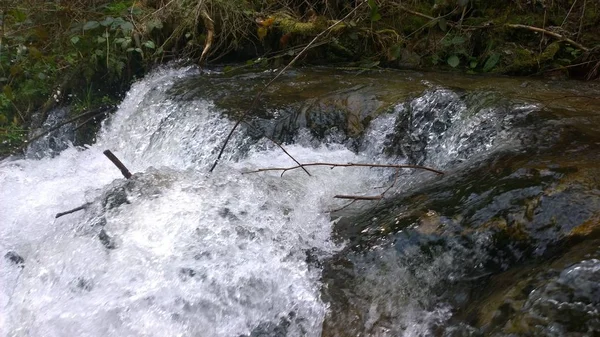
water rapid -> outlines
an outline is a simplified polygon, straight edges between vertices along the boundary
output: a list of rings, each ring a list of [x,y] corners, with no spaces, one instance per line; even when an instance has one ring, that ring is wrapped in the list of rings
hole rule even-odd
[[[193,68],[161,68],[133,85],[116,112],[104,122],[93,145],[82,147],[68,145],[75,131],[67,126],[31,145],[26,156],[0,161],[0,336],[230,336],[234,337],[357,336],[514,336],[514,326],[524,329],[521,335],[562,336],[568,332],[589,333],[600,328],[597,299],[600,241],[592,236],[599,212],[597,114],[586,104],[565,100],[550,110],[508,79],[494,79],[494,85],[505,85],[503,92],[481,86],[482,78],[452,78],[438,85],[415,74],[328,75],[320,70],[291,70],[280,86],[269,91],[253,119],[236,132],[214,173],[208,171],[233,123],[230,115],[244,109],[268,74],[253,73],[230,77]],[[401,171],[397,178],[391,169],[308,167],[310,177],[303,170],[251,172],[262,168],[295,166],[295,162],[262,134],[285,141],[285,149],[301,162],[375,163],[428,165],[447,172],[444,176],[417,170]],[[126,180],[102,152],[111,149],[135,175]],[[385,200],[349,203],[334,195],[377,195],[385,191]],[[555,98],[557,91],[546,83],[529,83],[542,98]],[[44,123],[49,127],[68,114],[60,109]],[[54,215],[79,206],[84,209],[58,218]],[[464,85],[464,90],[447,83]]]
[[[332,198],[335,194],[351,194],[367,191],[387,181],[389,175],[382,170],[311,168],[313,178],[298,169],[279,177],[279,173],[242,174],[247,171],[264,167],[293,165],[292,161],[276,147],[265,140],[249,144],[241,132],[234,138],[217,170],[211,174],[207,173],[220,145],[233,123],[222,116],[210,101],[199,99],[179,102],[168,97],[167,90],[178,80],[199,74],[194,69],[160,70],[133,86],[117,112],[103,127],[96,143],[85,149],[70,147],[53,158],[10,160],[0,164],[0,252],[17,256],[24,261],[16,265],[8,258],[0,260],[0,336],[238,336],[282,331],[289,336],[319,336],[327,306],[320,297],[320,270],[307,263],[307,252],[322,260],[341,248],[341,244],[333,241],[329,211],[343,205]],[[370,148],[357,154],[339,144],[291,145],[286,148],[301,162],[360,162],[377,160],[384,139],[373,137]],[[125,180],[101,152],[110,148],[135,174],[133,180]],[[88,203],[86,210],[55,219],[54,214]],[[311,144],[309,135],[299,135],[297,144]]]

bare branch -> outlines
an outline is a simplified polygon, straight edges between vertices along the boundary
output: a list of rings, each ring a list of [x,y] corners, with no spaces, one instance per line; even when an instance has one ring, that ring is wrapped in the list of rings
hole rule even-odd
[[[309,166],[327,166],[332,168],[339,167],[359,167],[382,168],[411,169],[418,169],[425,170],[439,174],[443,176],[444,172],[431,168],[425,166],[413,165],[380,164],[358,163],[348,163],[344,164],[338,163],[334,163],[316,162],[314,163],[309,163],[290,167],[268,168],[263,168],[256,170],[252,171],[244,172],[244,174],[270,171],[282,171],[282,177],[285,172],[292,170]]]
[[[334,198],[341,199],[359,200],[379,200],[383,199],[384,196],[383,195],[371,196],[367,196],[349,195],[335,195]]]
[[[132,175],[125,165],[109,150],[106,150],[103,152],[107,158],[113,162],[113,164],[119,168],[121,172],[126,179],[130,179]]]
[[[353,200],[347,204],[339,208],[335,209],[334,209],[330,211],[331,213],[340,211],[350,206],[356,202],[357,200],[355,199]]]
[[[86,209],[89,204],[90,203],[87,203],[85,204],[70,210],[63,212],[57,213],[55,217],[56,218],[62,217],[62,216],[76,212],[80,210]]]
[[[282,171],[281,176],[288,171],[300,168],[305,169],[306,166],[324,166],[329,167],[332,169],[336,167],[358,167],[381,168],[395,168],[394,180],[391,185],[378,195],[372,196],[350,195],[335,195],[334,198],[339,199],[345,199],[352,200],[350,203],[340,208],[336,209],[330,212],[335,212],[347,208],[355,202],[360,200],[369,201],[375,201],[379,202],[384,199],[386,193],[394,187],[397,183],[400,171],[400,169],[420,169],[443,175],[444,172],[431,168],[423,166],[413,165],[382,164],[354,163],[338,164],[340,163],[328,163],[319,162],[315,163],[309,163],[290,167],[270,168],[263,168],[253,171],[243,172],[243,174],[271,171]]]
[[[303,167],[302,166],[292,155],[288,153],[286,149],[278,142],[271,138],[265,135],[263,135],[264,137],[268,139],[273,143],[277,145],[283,152],[297,164],[302,167],[302,169],[306,172],[308,176],[311,176],[311,174]],[[245,124],[254,129],[256,129],[254,126],[249,123],[245,121],[244,122]]]
[[[518,28],[525,29],[544,34],[551,36],[559,40],[564,41],[579,49],[583,51],[588,51],[590,49],[564,36],[544,29],[536,27],[519,24],[505,24],[505,26],[512,28]]]

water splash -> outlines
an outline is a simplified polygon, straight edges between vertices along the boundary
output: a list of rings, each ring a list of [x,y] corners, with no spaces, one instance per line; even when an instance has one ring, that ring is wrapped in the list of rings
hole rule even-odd
[[[517,128],[525,126],[532,127],[525,121],[531,113],[540,109],[534,104],[512,102],[493,92],[473,92],[466,94],[443,88],[428,90],[422,95],[410,101],[396,106],[396,112],[399,116],[396,126],[396,132],[389,137],[388,152],[401,154],[413,163],[429,165],[442,168],[473,160],[475,156],[488,156],[490,153],[507,149],[518,151],[531,144],[524,140],[530,130],[520,133]]]
[[[298,170],[288,172],[281,178],[279,172],[248,174],[244,172],[271,166],[294,166],[293,162],[268,140],[247,138],[243,130],[234,136],[214,174],[206,174],[232,124],[211,101],[190,94],[184,99],[174,98],[170,90],[183,80],[202,75],[195,68],[161,69],[134,85],[114,115],[104,124],[96,144],[86,149],[69,148],[53,158],[12,160],[0,163],[0,250],[4,258],[0,260],[0,336],[320,336],[331,302],[323,296],[323,262],[340,252],[344,244],[334,241],[329,211],[344,205],[331,197],[337,194],[358,194],[373,191],[373,186],[389,186],[393,171],[382,169],[354,168],[350,169],[310,168],[313,178]],[[509,130],[537,107],[530,105],[502,105],[484,94],[465,95],[448,89],[434,89],[374,120],[357,147],[345,145],[345,134],[329,130],[324,139],[315,138],[307,129],[299,130],[288,150],[300,162],[404,162],[408,160],[444,168],[478,154],[487,154],[506,147],[518,150],[522,144]],[[420,252],[422,242],[404,242],[349,256],[361,277],[353,287],[355,307],[365,312],[359,331],[379,335],[425,336],[451,316],[450,307],[432,297],[433,290],[467,273],[463,270],[479,263],[482,257],[458,243],[429,255]],[[101,152],[110,148],[135,174],[132,180],[124,180]],[[86,210],[54,220],[54,214],[86,203]],[[386,149],[400,149],[403,156],[388,157]],[[412,175],[413,185],[423,181]],[[349,328],[350,316],[342,328]]]
[[[331,224],[328,211],[340,206],[331,196],[340,193],[354,193],[378,184],[387,174],[366,169],[338,170],[312,167],[313,179],[301,172],[288,172],[282,179],[278,174],[241,174],[255,168],[293,164],[280,150],[261,142],[253,144],[240,133],[232,142],[215,174],[206,173],[232,123],[221,116],[212,103],[204,100],[174,101],[166,93],[177,80],[198,74],[193,68],[161,70],[134,85],[117,112],[103,127],[96,144],[84,150],[71,147],[52,159],[6,161],[0,164],[0,220],[0,251],[13,251],[24,259],[24,268],[14,265],[8,257],[0,262],[1,285],[0,298],[1,335],[22,336],[189,336],[193,335],[222,336],[252,335],[271,329],[284,331],[289,336],[318,336],[328,306],[320,297],[320,271],[307,262],[307,253],[314,259],[324,259],[341,248],[331,240]],[[341,145],[329,144],[318,146],[289,145],[288,149],[300,161],[359,162],[370,156],[366,151],[359,156]],[[131,180],[120,179],[118,171],[101,154],[107,148],[113,150],[135,175]],[[56,219],[54,214],[88,202],[87,210]]]

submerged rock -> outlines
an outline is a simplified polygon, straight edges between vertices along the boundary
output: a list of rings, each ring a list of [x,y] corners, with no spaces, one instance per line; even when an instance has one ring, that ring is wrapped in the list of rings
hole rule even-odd
[[[75,139],[75,128],[74,124],[70,123],[61,126],[57,129],[48,133],[30,144],[27,149],[26,154],[27,158],[32,158],[39,159],[45,157],[52,157],[57,155],[73,143]],[[35,129],[31,131],[29,137],[30,139],[43,133],[52,128],[56,127],[70,118],[70,107],[61,107],[50,111],[47,115],[46,120],[41,123],[32,122],[35,125],[40,125],[40,129]],[[39,119],[43,118],[41,112],[37,118]]]
[[[4,257],[10,262],[16,266],[23,268],[25,265],[25,259],[17,253],[13,251],[8,251],[5,255]]]
[[[560,257],[549,263],[540,262],[528,264],[491,277],[487,282],[487,287],[479,289],[474,295],[474,299],[457,314],[456,320],[466,320],[487,335],[496,336],[591,336],[600,331],[600,248],[600,239],[591,239],[575,245]]]

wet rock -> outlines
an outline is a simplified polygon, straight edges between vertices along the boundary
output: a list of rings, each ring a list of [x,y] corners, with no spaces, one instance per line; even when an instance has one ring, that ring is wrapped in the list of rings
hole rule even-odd
[[[142,198],[151,199],[156,197],[161,194],[163,190],[170,187],[174,177],[168,174],[161,173],[161,172],[150,167],[146,172],[134,174],[131,179],[118,179],[104,189],[99,201],[103,211],[106,211],[117,208],[123,205],[128,204],[135,198]]]
[[[195,270],[191,268],[180,268],[179,271],[179,276],[182,281],[186,281],[191,278],[192,278],[197,274],[196,270]]]
[[[89,292],[93,290],[94,285],[92,280],[82,277],[78,277],[78,278],[74,280],[71,284],[71,288],[73,292]]]
[[[447,89],[428,90],[417,98],[396,107],[399,117],[396,123],[396,132],[389,137],[386,153],[404,156],[411,163],[420,165],[425,164],[440,166],[447,166],[471,160],[474,155],[489,151],[507,141],[509,133],[512,141],[522,143],[532,142],[520,138],[529,138],[531,123],[528,116],[538,108],[534,105],[527,105],[512,103],[500,94],[489,91],[477,91],[468,93]]]
[[[225,207],[223,208],[221,208],[218,212],[221,217],[225,219],[227,219],[231,221],[238,221],[239,219],[229,208]]]
[[[305,262],[310,266],[316,268],[322,268],[322,258],[323,252],[321,251],[317,248],[313,247],[313,248],[308,249],[305,251],[306,257]]]
[[[600,311],[592,296],[596,296],[596,286],[587,282],[597,277],[595,273],[575,279],[586,280],[584,285],[567,284],[565,277],[568,268],[599,257],[593,255],[600,245],[595,239],[600,230],[600,201],[598,197],[600,153],[582,145],[598,142],[597,134],[572,133],[570,128],[558,128],[554,137],[543,147],[524,148],[522,152],[503,151],[485,160],[459,164],[445,176],[399,187],[395,198],[382,201],[378,207],[359,214],[342,217],[335,225],[336,234],[349,242],[345,250],[324,264],[323,281],[326,285],[324,298],[330,299],[332,314],[326,317],[324,330],[327,336],[350,336],[375,334],[382,329],[388,333],[400,335],[405,332],[403,313],[421,309],[424,315],[438,312],[434,304],[443,303],[454,309],[448,321],[437,324],[439,335],[478,336],[592,336],[597,323],[596,313]],[[524,138],[527,144],[542,144],[534,140]],[[577,297],[583,290],[587,288],[585,296]],[[563,261],[548,266],[549,261]],[[408,322],[417,322],[412,316]]]
[[[480,330],[466,324],[457,324],[459,325],[447,327],[442,330],[444,330],[442,336],[445,337],[483,337],[484,335]]]
[[[252,331],[249,335],[239,337],[285,337],[288,335],[288,331],[292,322],[291,320],[296,316],[293,312],[286,317],[281,317],[279,323],[269,322],[265,322],[260,324],[255,328]]]
[[[99,232],[98,237],[101,242],[105,248],[110,249],[115,249],[116,247],[116,243],[114,239],[112,237],[108,235],[104,229],[101,229],[100,234]]]
[[[30,158],[35,158],[37,159],[50,156],[51,157],[58,155],[62,151],[69,147],[73,143],[75,136],[74,123],[66,124],[31,143],[27,149],[26,156]],[[42,123],[32,121],[33,125],[41,125],[40,129],[32,129],[29,138],[32,138],[52,128],[69,119],[70,111],[70,107],[59,107],[48,112],[46,120]],[[34,119],[39,119],[43,118],[43,114],[39,113]]]
[[[8,251],[5,255],[4,257],[11,263],[21,268],[24,268],[25,264],[24,265],[25,262],[24,258],[17,253],[13,251]]]
[[[553,262],[549,264],[542,261],[513,269],[490,278],[485,288],[481,288],[470,303],[459,312],[455,319],[476,318],[470,323],[486,332],[486,335],[504,336],[589,336],[600,330],[600,259],[599,239],[591,239],[575,245]]]

